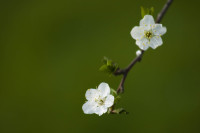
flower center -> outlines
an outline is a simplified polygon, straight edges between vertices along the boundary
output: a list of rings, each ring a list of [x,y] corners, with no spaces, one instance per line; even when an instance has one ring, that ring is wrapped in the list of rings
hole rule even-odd
[[[100,99],[95,99],[95,103],[96,101],[100,107],[101,106],[104,104],[105,100],[105,97],[104,99],[98,98]]]
[[[153,36],[152,32],[148,31],[146,32],[145,33],[145,37],[149,39],[152,38],[152,34]]]

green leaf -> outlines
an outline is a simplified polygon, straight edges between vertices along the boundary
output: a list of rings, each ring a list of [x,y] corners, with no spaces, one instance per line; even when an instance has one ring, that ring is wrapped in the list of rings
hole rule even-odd
[[[111,75],[118,69],[118,65],[111,60],[106,57],[105,56],[103,60],[103,64],[99,69],[99,70],[107,73],[110,75]]]
[[[154,7],[151,7],[149,10],[149,14],[153,16],[154,12]]]
[[[113,89],[111,87],[111,91],[110,94],[114,96],[115,98],[117,96],[117,92]]]
[[[107,64],[107,62],[108,58],[106,57],[104,57],[102,61],[104,63],[102,64]]]
[[[106,71],[107,69],[107,65],[103,65],[98,69],[101,71]]]
[[[107,113],[110,114],[111,114],[112,108],[108,108],[108,109]]]
[[[113,113],[118,114],[128,114],[128,113],[125,109],[121,108],[120,108],[113,110]]]
[[[112,60],[107,60],[107,66],[112,66]]]
[[[144,8],[142,5],[141,7],[141,14],[142,18],[146,15],[152,15],[153,17],[154,12],[154,8],[153,7],[149,8]]]
[[[121,97],[118,93],[117,95],[117,91],[111,88],[110,94],[114,96],[115,97],[114,102],[116,104],[120,101]]]
[[[142,18],[146,15],[146,11],[144,7],[142,5],[141,8],[141,14]]]
[[[122,96],[118,95],[115,97],[114,103],[116,104],[120,101],[121,97]]]

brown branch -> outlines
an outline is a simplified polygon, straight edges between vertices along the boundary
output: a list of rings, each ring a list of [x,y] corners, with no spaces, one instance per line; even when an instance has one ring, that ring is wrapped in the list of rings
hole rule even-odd
[[[119,85],[118,90],[117,88],[117,93],[121,93],[124,92],[124,83],[129,72],[136,63],[141,61],[142,57],[144,53],[144,51],[142,51],[142,53],[138,56],[124,69],[118,69],[114,74],[115,76],[122,75],[123,75],[123,76]],[[158,15],[156,21],[156,23],[160,23],[165,14],[167,10],[171,4],[173,0],[167,0],[167,1],[160,13]]]
[[[160,13],[158,14],[157,18],[156,23],[160,23],[166,12],[170,6],[173,1],[174,0],[167,0],[167,1]]]

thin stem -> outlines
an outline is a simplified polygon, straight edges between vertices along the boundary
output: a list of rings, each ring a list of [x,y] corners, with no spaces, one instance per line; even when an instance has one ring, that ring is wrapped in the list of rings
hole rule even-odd
[[[121,93],[124,92],[124,83],[129,72],[136,63],[141,61],[142,59],[142,57],[144,53],[144,51],[142,51],[142,53],[134,59],[133,60],[125,69],[118,69],[114,74],[115,76],[122,75],[123,75],[123,76],[119,85],[118,90],[117,88],[117,93]],[[160,13],[158,15],[156,21],[156,23],[160,23],[162,19],[166,13],[166,12],[171,4],[173,0],[167,0],[167,1]]]
[[[124,84],[128,73],[124,73],[121,81],[119,86],[117,90],[117,93],[121,93],[124,92]]]
[[[174,0],[168,0],[166,4],[164,6],[160,13],[158,14],[157,18],[156,23],[160,23],[166,12],[170,6],[173,1]]]

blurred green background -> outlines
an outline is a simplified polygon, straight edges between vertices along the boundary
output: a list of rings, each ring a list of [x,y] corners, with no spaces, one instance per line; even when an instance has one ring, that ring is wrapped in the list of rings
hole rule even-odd
[[[162,20],[162,24],[167,27],[168,32],[163,37],[164,44],[155,50],[149,49],[145,54],[142,62],[137,64],[129,74],[125,84],[125,91],[119,107],[123,107],[129,111],[130,115],[104,115],[100,117],[96,115],[83,115],[82,106],[85,100],[85,91],[89,88],[93,88],[99,85],[103,81],[108,83],[111,87],[116,89],[118,87],[121,77],[110,77],[104,73],[98,71],[101,64],[101,60],[105,55],[117,62],[122,68],[127,66],[135,56],[135,53],[138,48],[130,35],[130,31],[134,26],[138,25],[141,18],[140,11],[140,6],[149,7],[154,6],[156,15],[161,9],[167,0],[55,0],[1,0],[0,3],[0,133],[100,133],[104,132],[123,133],[200,133],[200,72],[199,51],[200,47],[199,26],[200,20],[198,12],[200,1],[196,0],[192,2],[187,0],[174,0],[174,2]]]

